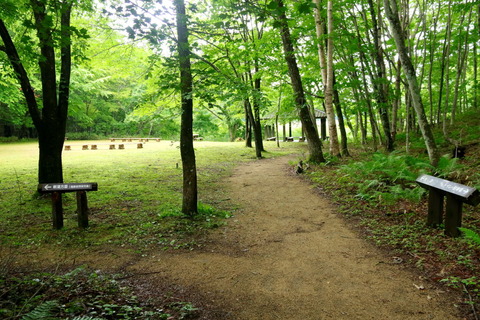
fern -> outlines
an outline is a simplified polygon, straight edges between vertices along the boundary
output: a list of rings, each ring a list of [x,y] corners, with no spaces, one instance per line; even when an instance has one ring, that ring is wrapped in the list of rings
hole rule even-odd
[[[47,301],[39,305],[33,310],[31,311],[27,314],[22,317],[21,320],[47,320],[56,319],[54,316],[54,310],[58,308],[58,302],[54,300],[50,301]]]
[[[480,246],[480,235],[474,231],[467,228],[460,228],[458,229],[462,232],[465,239],[473,244]]]
[[[77,316],[77,317],[70,319],[73,320],[103,320],[105,319],[99,318],[88,316]]]
[[[414,201],[419,201],[424,192],[422,188],[417,187],[415,180],[420,173],[430,172],[432,169],[431,165],[425,160],[415,158],[411,156],[398,154],[394,152],[387,155],[382,153],[375,153],[369,161],[355,162],[341,167],[339,171],[344,175],[340,181],[357,189],[357,197],[367,200],[376,200],[391,204],[393,204],[400,199],[406,199]]]
[[[445,156],[440,158],[438,164],[436,168],[436,173],[439,177],[444,178],[445,178],[451,173],[461,167],[457,161],[457,158],[450,158]]]

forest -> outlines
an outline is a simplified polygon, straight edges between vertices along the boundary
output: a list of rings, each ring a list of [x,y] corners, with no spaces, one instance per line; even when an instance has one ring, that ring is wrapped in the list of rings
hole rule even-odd
[[[207,139],[218,140],[252,139],[252,129],[278,124],[280,131],[283,125],[299,119],[293,86],[285,56],[291,55],[296,59],[305,96],[305,103],[313,118],[314,110],[326,110],[329,125],[330,151],[333,155],[348,154],[348,139],[391,151],[395,148],[397,135],[406,136],[403,140],[407,149],[409,133],[425,129],[425,125],[443,126],[443,135],[452,139],[453,147],[461,137],[449,137],[449,125],[455,122],[458,114],[478,108],[479,85],[478,78],[479,3],[473,1],[384,1],[325,1],[299,1],[277,1],[192,1],[187,3],[194,88],[193,92],[194,110],[193,130]],[[70,94],[66,132],[69,139],[88,139],[112,136],[159,136],[165,139],[178,139],[180,127],[180,95],[174,12],[170,2],[128,1],[114,3],[82,1],[72,7],[72,60]],[[35,137],[32,120],[17,80],[5,54],[0,54],[1,72],[1,136]],[[37,64],[38,46],[26,8],[4,0],[0,12],[13,40],[21,43],[17,49],[31,81],[31,85],[38,99],[42,99],[42,86]],[[294,51],[286,54],[283,49],[280,13],[286,13]],[[302,137],[302,132],[293,133]]]
[[[350,228],[384,252],[384,256],[368,262],[368,271],[398,266],[417,270],[413,287],[420,296],[412,299],[420,309],[430,302],[452,310],[463,319],[478,319],[480,296],[480,207],[464,204],[463,223],[457,238],[445,236],[444,225],[426,226],[428,193],[414,181],[421,174],[429,174],[480,189],[479,159],[480,146],[479,79],[480,2],[473,0],[125,0],[1,0],[0,7],[0,240],[0,315],[10,319],[222,319],[248,311],[263,319],[285,312],[276,318],[309,319],[316,311],[294,300],[298,282],[307,283],[329,268],[318,268],[320,262],[333,260],[342,269],[317,284],[324,289],[340,273],[372,255],[366,251],[354,260],[340,260],[355,255],[350,245],[332,254],[316,249],[305,255],[306,243],[333,246],[353,236],[329,237],[345,230],[330,225],[333,213],[319,221],[317,210],[331,205],[322,202],[312,209],[301,210],[304,204],[317,203],[318,198],[327,198]],[[50,199],[37,193],[36,183],[97,181],[99,192],[89,193],[90,228],[75,227],[75,195],[65,193],[59,202],[65,210],[65,228],[51,228],[52,209]],[[283,268],[271,268],[272,261],[242,260],[251,257],[278,257],[289,237],[317,237],[324,228],[332,232],[325,237],[301,240],[284,261],[305,261],[319,253],[311,270],[294,267],[276,278],[269,276]],[[347,301],[367,301],[374,312],[380,302],[388,310],[397,310],[397,296],[374,300],[375,290],[364,290],[377,279],[361,284],[362,293]],[[285,276],[298,275],[285,293],[260,303],[248,299],[266,294],[263,289]],[[142,149],[106,150],[106,139],[156,137]],[[232,198],[232,179],[240,179],[236,167],[247,168],[243,175],[260,179],[238,182],[233,188],[247,198]],[[309,191],[286,190],[299,179],[321,197],[309,198]],[[105,147],[81,152],[80,145],[87,140]],[[254,188],[281,172],[263,194]],[[339,319],[350,311],[335,305],[331,309]],[[352,289],[354,280],[335,290],[337,294]],[[394,277],[375,288],[393,288]],[[228,291],[250,281],[244,291]],[[237,270],[246,265],[253,266],[242,275]],[[251,303],[239,303],[238,292]],[[251,233],[238,234],[237,225]],[[285,167],[274,161],[279,158],[288,163]],[[422,308],[415,316],[430,315]],[[351,279],[367,279],[367,272]],[[219,292],[207,286],[219,283]]]

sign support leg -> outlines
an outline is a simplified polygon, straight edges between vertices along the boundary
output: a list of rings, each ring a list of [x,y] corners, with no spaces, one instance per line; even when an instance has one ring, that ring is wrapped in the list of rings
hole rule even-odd
[[[53,228],[58,230],[62,228],[63,228],[63,213],[62,196],[60,192],[53,192],[52,195],[52,214]]]
[[[461,227],[462,213],[462,202],[458,200],[454,197],[450,195],[447,195],[446,207],[445,228],[445,234],[452,237],[457,237],[461,234],[457,227]]]
[[[89,224],[88,219],[89,210],[88,205],[86,192],[84,191],[76,191],[77,206],[78,226],[81,228],[88,228]]]
[[[443,215],[444,197],[442,194],[432,189],[429,190],[428,206],[428,210],[427,225],[431,227],[437,227],[442,224],[443,220]]]

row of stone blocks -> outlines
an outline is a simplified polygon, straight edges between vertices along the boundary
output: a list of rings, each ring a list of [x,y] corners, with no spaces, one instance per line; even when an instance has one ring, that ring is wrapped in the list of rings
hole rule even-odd
[[[110,138],[111,142],[115,142],[117,140],[122,140],[122,142],[132,142],[134,140],[139,140],[139,142],[146,142],[154,140],[154,141],[159,142],[162,140],[159,138]]]
[[[89,145],[82,145],[82,150],[98,150],[98,145],[96,144],[91,144],[89,149]],[[109,149],[112,150],[116,149],[117,144],[109,144]],[[70,151],[71,149],[71,145],[65,145],[64,148],[65,151]],[[125,149],[125,144],[118,144],[118,149]],[[137,149],[139,149],[143,148],[143,143],[137,143]]]

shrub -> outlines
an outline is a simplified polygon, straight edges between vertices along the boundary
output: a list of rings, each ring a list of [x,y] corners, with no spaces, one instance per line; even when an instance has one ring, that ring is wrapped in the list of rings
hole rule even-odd
[[[440,165],[436,168],[432,167],[427,160],[417,158],[407,155],[401,155],[395,152],[389,154],[375,153],[370,160],[353,162],[339,168],[339,174],[343,177],[339,180],[354,187],[357,193],[357,197],[367,200],[376,200],[388,204],[392,204],[401,199],[404,199],[418,202],[426,191],[416,184],[415,180],[420,174],[433,173],[440,176],[446,176],[452,171],[456,169],[457,165],[455,160],[443,157],[440,161]]]

